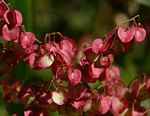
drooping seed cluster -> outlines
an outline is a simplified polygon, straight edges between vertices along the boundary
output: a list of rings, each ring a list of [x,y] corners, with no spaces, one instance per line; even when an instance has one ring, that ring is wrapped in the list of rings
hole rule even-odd
[[[150,95],[150,75],[146,74],[140,75],[138,79],[133,80],[129,86],[126,86],[120,77],[120,71],[118,67],[113,64],[114,60],[114,55],[120,52],[124,52],[130,48],[133,39],[137,42],[142,42],[146,36],[146,32],[140,23],[134,21],[130,27],[125,27],[121,26],[114,30],[114,32],[106,34],[105,39],[98,38],[87,44],[85,40],[81,48],[76,45],[74,40],[57,32],[46,34],[43,42],[39,41],[32,32],[27,32],[22,22],[23,20],[21,13],[15,9],[10,9],[5,1],[1,0],[0,3],[0,33],[3,43],[0,43],[0,62],[5,64],[5,67],[0,66],[0,72],[4,73],[6,77],[0,80],[0,85],[3,85],[3,96],[7,102],[11,102],[15,100],[20,103],[24,104],[25,107],[24,112],[24,116],[48,116],[49,111],[50,112],[58,111],[61,115],[75,116],[74,115],[80,116],[84,114],[88,116],[104,115],[125,116],[143,116],[147,114],[149,110],[140,105],[142,101],[149,99]],[[32,70],[38,70],[47,68],[52,71],[53,75],[47,83],[43,82],[39,82],[31,80],[24,80],[24,82],[16,82],[10,85],[11,75],[11,70],[15,64],[16,64],[21,60],[27,63]],[[98,86],[94,87],[90,86],[90,83],[98,83]],[[19,114],[15,113],[11,116],[19,116]],[[65,81],[66,85],[62,85]],[[29,84],[24,84],[26,82]]]

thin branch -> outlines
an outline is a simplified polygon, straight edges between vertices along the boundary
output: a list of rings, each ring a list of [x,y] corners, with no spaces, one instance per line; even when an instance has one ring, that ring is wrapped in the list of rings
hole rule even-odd
[[[135,21],[135,19],[140,17],[140,15],[137,15],[132,18],[121,23],[120,26],[124,24],[125,23],[132,21]]]

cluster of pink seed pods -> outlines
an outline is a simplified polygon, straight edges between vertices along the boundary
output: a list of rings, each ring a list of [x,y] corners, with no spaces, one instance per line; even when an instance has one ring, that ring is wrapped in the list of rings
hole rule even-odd
[[[113,64],[114,60],[114,55],[119,52],[125,52],[131,45],[133,39],[137,42],[142,42],[146,36],[146,31],[139,22],[137,23],[134,21],[130,27],[118,27],[114,32],[106,34],[105,39],[98,38],[94,39],[92,43],[85,44],[84,41],[82,47],[78,47],[72,39],[57,32],[46,34],[43,42],[39,41],[32,32],[26,32],[24,25],[22,24],[23,20],[21,13],[14,9],[10,9],[5,1],[1,0],[0,3],[0,34],[3,40],[6,44],[0,43],[0,62],[5,63],[6,67],[0,67],[0,71],[7,75],[3,80],[0,80],[0,85],[3,85],[3,95],[7,103],[15,101],[24,104],[24,116],[47,116],[51,112],[58,111],[60,115],[73,116],[80,116],[84,115],[89,116],[134,116],[145,116],[150,110],[141,106],[142,101],[149,99],[150,95],[150,75],[146,74],[140,75],[138,79],[133,80],[129,86],[125,85],[120,76],[120,71],[118,67]],[[27,63],[32,70],[38,70],[47,68],[51,70],[53,75],[48,82],[41,82],[37,85],[35,80],[28,80],[20,81],[10,84],[10,79],[8,79],[11,75],[11,70],[15,64],[16,64],[21,60]],[[98,87],[91,87],[89,83],[99,83]],[[11,116],[19,116],[19,113],[15,112]],[[59,40],[56,40],[56,36],[59,36]],[[24,86],[25,81],[29,83]],[[62,85],[65,81],[66,85]]]

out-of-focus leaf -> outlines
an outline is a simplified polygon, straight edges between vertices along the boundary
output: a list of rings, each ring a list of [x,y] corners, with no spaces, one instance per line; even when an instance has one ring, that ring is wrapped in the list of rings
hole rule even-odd
[[[60,116],[58,112],[58,111],[54,112],[50,112],[49,115],[50,116]]]
[[[17,114],[16,113],[20,116],[23,116],[24,110],[24,105],[19,103],[9,102],[6,107],[7,107],[7,110],[9,114],[9,116],[13,114]],[[5,115],[0,115],[3,116],[7,116]]]
[[[150,99],[148,99],[144,101],[140,104],[143,106],[148,109],[149,107],[150,109]]]
[[[33,70],[28,68],[27,71],[27,76],[31,78],[36,78],[34,77],[42,79],[46,81],[50,80],[52,77],[52,73],[50,69],[45,69],[37,70]]]
[[[150,67],[150,55],[147,55],[147,60],[145,62],[144,66],[143,66],[145,71],[148,72],[149,72],[150,68],[149,65]]]
[[[15,65],[12,69],[12,77],[13,77],[11,81],[11,83],[21,80],[25,79],[27,75],[27,66],[23,61],[19,61],[19,63]]]
[[[125,83],[125,84],[129,84],[130,81],[136,77],[136,67],[132,61],[128,59],[126,59],[125,63],[126,61],[126,67],[121,67],[120,65],[121,76],[123,80]]]
[[[8,116],[7,110],[6,109],[3,99],[0,94],[0,115],[3,116]]]
[[[137,2],[146,6],[150,7],[150,0],[136,0]]]
[[[94,89],[98,87],[100,85],[100,81],[96,81],[95,83],[89,83],[87,84],[91,87],[90,88]]]

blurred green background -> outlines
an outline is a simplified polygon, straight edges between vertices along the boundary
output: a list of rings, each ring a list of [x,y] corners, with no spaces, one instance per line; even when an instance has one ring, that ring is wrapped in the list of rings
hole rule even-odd
[[[38,39],[43,40],[45,33],[53,32],[58,31],[65,35],[66,35],[74,39],[78,42],[80,38],[86,35],[92,38],[103,37],[107,33],[111,31],[118,25],[122,22],[128,19],[133,17],[138,14],[140,15],[140,21],[143,25],[147,32],[147,37],[144,42],[139,44],[135,43],[131,49],[125,53],[126,54],[121,53],[115,56],[115,60],[116,65],[120,67],[121,71],[121,76],[127,85],[138,73],[144,72],[150,72],[150,53],[149,49],[150,45],[150,0],[5,0],[11,4],[13,8],[18,9],[22,13],[23,17],[23,22],[27,31],[32,31]],[[35,71],[29,70],[28,66],[24,62],[20,61],[13,69],[13,81],[26,79],[26,77],[39,78],[45,80],[49,80],[50,75],[50,71],[48,70]],[[2,97],[0,97],[0,116],[7,116],[6,108]],[[13,104],[10,104],[9,108],[13,108]],[[17,107],[23,108],[19,104]],[[15,112],[16,108],[15,110],[9,112]]]

